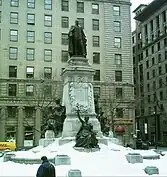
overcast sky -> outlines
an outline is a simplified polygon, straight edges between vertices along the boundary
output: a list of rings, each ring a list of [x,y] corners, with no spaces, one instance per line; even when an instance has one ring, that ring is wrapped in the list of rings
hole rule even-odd
[[[149,4],[149,3],[153,1],[151,0],[131,0],[132,6],[131,7],[131,11],[132,11],[141,4]],[[133,19],[134,15],[132,13],[132,32],[135,28],[135,21]]]

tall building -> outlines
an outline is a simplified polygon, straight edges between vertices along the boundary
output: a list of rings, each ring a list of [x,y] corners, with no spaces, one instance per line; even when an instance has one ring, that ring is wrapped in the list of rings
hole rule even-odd
[[[167,0],[154,0],[148,5],[141,5],[136,9],[134,10],[136,23],[136,29],[133,34],[133,38],[132,38],[134,45],[133,47],[134,67],[136,82],[136,96],[137,102],[136,119],[140,137],[145,140],[148,140],[154,143],[157,142],[167,142],[167,100],[166,102],[167,95]]]
[[[133,65],[132,61],[131,40],[130,0],[109,1],[79,0],[12,0],[8,1],[4,0],[0,0],[0,103],[1,109],[0,140],[4,141],[11,136],[16,138],[18,146],[23,146],[24,140],[33,139],[36,146],[41,135],[41,126],[43,123],[43,106],[53,106],[54,100],[58,97],[62,98],[62,84],[61,71],[66,67],[66,63],[68,59],[68,33],[70,26],[74,24],[77,17],[80,24],[84,29],[87,39],[88,57],[95,70],[94,83],[94,93],[99,96],[99,100],[104,100],[111,90],[111,96],[115,105],[117,99],[120,103],[113,109],[116,119],[124,118],[133,120],[134,116],[134,107],[128,105],[133,101]],[[109,85],[111,89],[106,89]]]

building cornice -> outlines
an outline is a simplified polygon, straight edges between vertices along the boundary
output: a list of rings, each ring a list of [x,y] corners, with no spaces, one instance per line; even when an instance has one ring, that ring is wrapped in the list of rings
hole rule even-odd
[[[133,4],[128,0],[96,0],[95,3],[97,2],[110,3],[116,4],[129,5],[131,6]],[[83,0],[86,1],[91,1],[92,3],[92,0]]]
[[[139,14],[134,17],[134,19],[140,21],[140,22],[144,22],[146,20],[151,16],[157,12],[160,8],[166,4],[167,4],[167,0],[153,0],[150,4],[143,9]]]

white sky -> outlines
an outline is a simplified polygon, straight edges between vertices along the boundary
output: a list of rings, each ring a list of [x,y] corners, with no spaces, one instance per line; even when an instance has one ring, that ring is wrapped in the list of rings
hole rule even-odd
[[[151,0],[131,0],[132,6],[131,7],[131,11],[132,11],[141,4],[149,4],[149,3],[153,1]],[[135,28],[135,23],[134,18],[133,20],[134,15],[132,13],[132,32]]]

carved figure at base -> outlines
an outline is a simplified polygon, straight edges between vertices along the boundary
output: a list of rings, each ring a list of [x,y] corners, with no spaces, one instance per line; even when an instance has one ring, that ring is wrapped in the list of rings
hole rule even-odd
[[[96,137],[96,133],[93,130],[93,126],[90,122],[89,124],[89,117],[85,117],[83,121],[80,116],[80,115],[79,111],[80,113],[79,107],[77,110],[77,115],[81,123],[81,125],[80,129],[77,134],[76,137],[76,142],[75,147],[89,148],[99,148],[98,141]]]

